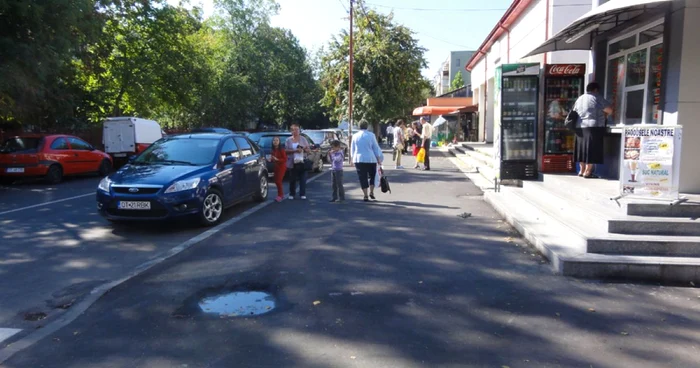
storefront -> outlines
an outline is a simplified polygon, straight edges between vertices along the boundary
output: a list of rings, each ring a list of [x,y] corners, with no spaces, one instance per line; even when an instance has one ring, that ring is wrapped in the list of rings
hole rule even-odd
[[[642,124],[667,125],[683,125],[683,137],[680,188],[683,193],[700,193],[700,171],[694,160],[700,153],[700,145],[691,143],[700,138],[700,123],[697,119],[700,114],[700,12],[700,0],[611,0],[580,17],[551,38],[526,55],[533,56],[548,52],[579,50],[593,50],[593,79],[603,87],[605,96],[612,104],[613,113],[607,120],[608,133],[605,139],[606,164],[597,172],[615,180],[619,177],[621,127]]]

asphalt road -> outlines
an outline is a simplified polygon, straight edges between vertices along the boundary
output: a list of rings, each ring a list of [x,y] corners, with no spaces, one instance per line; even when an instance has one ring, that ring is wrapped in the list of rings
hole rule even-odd
[[[20,337],[61,317],[65,311],[97,286],[122,277],[139,265],[156,257],[183,242],[207,230],[193,221],[184,220],[165,223],[144,223],[113,224],[105,220],[97,213],[95,203],[95,189],[100,179],[95,177],[68,178],[58,185],[48,185],[39,180],[0,186],[0,308],[0,328],[23,330],[14,337]],[[250,201],[231,208],[224,214],[223,221],[238,215],[257,204]],[[271,193],[276,189],[271,185]]]
[[[611,284],[553,276],[545,260],[529,249],[481,198],[480,191],[444,158],[433,157],[433,172],[390,171],[393,194],[378,194],[378,203],[362,203],[354,173],[348,169],[345,173],[349,204],[329,204],[330,180],[318,180],[309,186],[309,201],[287,201],[264,208],[197,245],[111,290],[74,322],[9,359],[5,367],[427,367],[694,367],[700,365],[698,350],[700,346],[700,293],[697,289],[633,284]],[[254,317],[220,318],[202,313],[196,301],[212,292],[244,290],[268,291],[277,298],[277,307],[269,313]]]

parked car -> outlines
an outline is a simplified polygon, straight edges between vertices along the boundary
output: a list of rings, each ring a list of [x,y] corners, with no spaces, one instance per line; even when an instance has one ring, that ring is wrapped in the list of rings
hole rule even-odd
[[[77,137],[69,135],[42,135],[32,134],[12,137],[5,140],[0,147],[0,177],[4,179],[14,179],[26,177],[44,177],[49,183],[54,184],[61,182],[64,176],[90,174],[97,174],[105,177],[112,170],[112,160],[109,155],[96,149],[92,145]]]
[[[103,144],[106,152],[111,156],[116,167],[120,167],[127,162],[128,157],[142,152],[154,142],[163,137],[164,133],[160,126],[156,121],[131,117],[114,117],[105,119],[103,126]]]
[[[159,140],[115,173],[99,182],[96,196],[99,213],[109,220],[153,220],[196,215],[204,226],[213,226],[221,220],[224,209],[250,198],[261,202],[267,198],[268,188],[267,170],[262,152],[244,136],[229,134],[201,133],[178,135]]]
[[[191,130],[191,133],[210,133],[229,134],[234,134],[234,132],[230,130],[225,128],[209,127],[199,127],[201,128],[196,128]]]
[[[267,131],[263,132],[251,133],[248,137],[253,143],[257,144],[264,153],[266,158],[269,158],[271,151],[273,137],[280,137],[280,144],[284,146],[287,139],[292,136],[290,132],[271,132]],[[314,163],[310,171],[321,172],[323,168],[323,158],[321,154],[321,149],[320,145],[314,143],[313,139],[304,133],[299,133],[306,138],[311,146],[311,152],[308,157]],[[274,174],[274,163],[268,162],[267,165],[270,175]]]
[[[236,131],[232,133],[237,134],[245,136],[248,136],[250,133],[246,131]]]
[[[337,140],[341,142],[341,148],[342,148],[346,158],[348,158],[349,150],[349,141],[348,137],[344,136],[342,132],[342,130],[335,128],[337,129],[324,129],[321,131],[325,132],[334,134],[333,135],[333,139]]]

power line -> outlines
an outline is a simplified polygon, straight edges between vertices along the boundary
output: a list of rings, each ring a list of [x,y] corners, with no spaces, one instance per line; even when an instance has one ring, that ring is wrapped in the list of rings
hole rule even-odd
[[[349,14],[349,9],[348,9],[343,1],[344,0],[338,0],[338,1],[345,10],[347,14],[348,12]]]
[[[462,12],[476,12],[499,11],[504,11],[508,9],[503,8],[460,8],[462,9],[454,8],[414,8],[400,7],[390,6],[372,3],[365,3],[368,5],[384,8],[388,8],[398,10],[424,11],[439,11]]]

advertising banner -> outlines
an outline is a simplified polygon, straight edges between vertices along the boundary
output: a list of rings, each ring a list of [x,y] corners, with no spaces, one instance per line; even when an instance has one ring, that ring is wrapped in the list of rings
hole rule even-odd
[[[620,195],[654,199],[667,199],[674,200],[679,198],[679,173],[682,131],[682,126],[637,125],[624,128],[622,137],[620,177]]]

